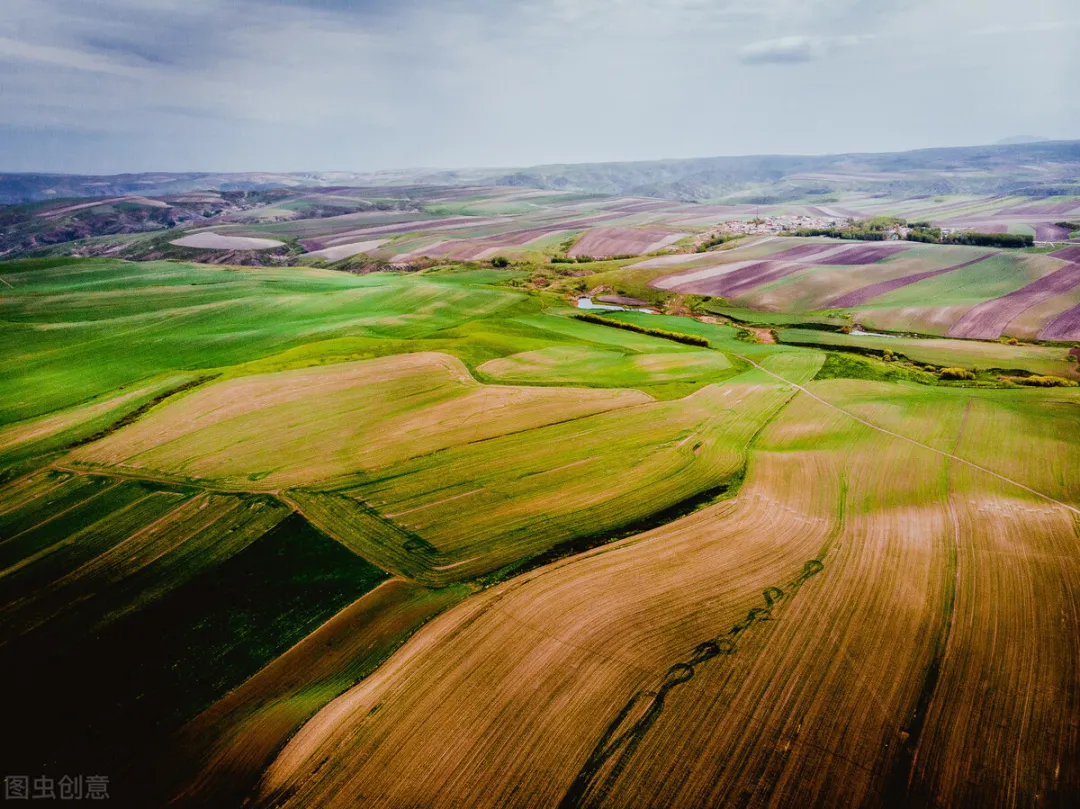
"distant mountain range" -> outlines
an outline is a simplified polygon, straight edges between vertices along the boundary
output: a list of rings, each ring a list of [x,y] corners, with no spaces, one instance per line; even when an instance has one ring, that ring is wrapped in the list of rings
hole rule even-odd
[[[1052,139],[1040,136],[1026,135],[1017,135],[1000,140],[995,143],[998,145],[1011,145],[1037,143],[1047,142]]]
[[[0,174],[0,203],[9,204],[61,199],[134,194],[158,196],[201,190],[246,191],[286,188],[499,185],[692,201],[768,204],[844,191],[905,197],[929,194],[1016,194],[1036,197],[1080,193],[1080,141],[1027,141],[975,147],[936,148],[903,152],[809,156],[776,155],[698,158],[609,163],[558,164],[528,167],[454,170],[411,169],[363,173],[347,172],[145,173],[104,176],[15,173]]]

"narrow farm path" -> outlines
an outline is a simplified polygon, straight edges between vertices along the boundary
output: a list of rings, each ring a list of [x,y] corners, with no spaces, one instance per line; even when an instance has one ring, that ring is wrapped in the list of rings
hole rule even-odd
[[[55,461],[48,466],[56,470],[82,476],[105,477],[123,480],[145,481],[173,486],[182,486],[222,494],[260,494],[275,495],[274,491],[254,491],[242,488],[224,487],[200,482],[194,482],[163,476],[141,471],[121,469],[113,466],[101,468],[77,468]]]
[[[832,403],[812,392],[804,386],[789,380],[767,369],[745,356],[738,354],[734,354],[738,357],[764,373],[786,384],[791,385],[811,398],[836,411],[876,431],[902,440],[977,470],[1022,489],[1038,497],[1067,509],[1075,514],[1080,515],[1080,508],[1068,504],[1006,476],[949,452],[944,451],[904,435],[879,426]]]

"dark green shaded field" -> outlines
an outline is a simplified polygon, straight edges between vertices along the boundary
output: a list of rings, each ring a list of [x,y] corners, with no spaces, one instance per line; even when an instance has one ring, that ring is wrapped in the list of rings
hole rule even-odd
[[[18,696],[7,715],[7,730],[23,739],[20,763],[32,769],[75,762],[109,767],[142,751],[144,745],[176,728],[264,666],[349,603],[384,580],[389,575],[356,556],[311,527],[302,517],[293,514],[237,555],[205,571],[140,610],[88,635],[70,634],[48,625],[0,649],[4,693]],[[35,758],[47,749],[49,761]]]

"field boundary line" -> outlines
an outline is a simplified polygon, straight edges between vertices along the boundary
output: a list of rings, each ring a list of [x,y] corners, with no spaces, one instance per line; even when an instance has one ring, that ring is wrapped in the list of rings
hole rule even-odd
[[[399,570],[390,570],[385,565],[377,563],[367,556],[360,553],[335,532],[324,526],[323,522],[318,522],[308,515],[296,501],[284,493],[278,493],[276,497],[315,528],[343,547],[351,553],[376,568],[389,574],[391,578],[398,578],[430,589],[430,586],[409,577]]]
[[[869,428],[915,445],[946,458],[952,459],[969,467],[983,472],[1005,482],[1013,485],[1049,502],[1056,504],[1080,516],[1080,508],[1070,505],[1006,476],[949,452],[944,451],[909,437],[877,425],[838,406],[815,394],[804,386],[789,380],[765,368],[747,357],[739,354],[735,355],[770,376],[786,384],[791,385],[811,398],[828,407],[845,415]]]
[[[114,466],[107,466],[88,468],[81,468],[64,465],[59,460],[49,465],[52,468],[80,476],[92,476],[105,477],[124,480],[145,481],[170,486],[174,486],[221,494],[240,495],[273,496],[275,491],[235,488],[228,488],[201,482],[192,482],[179,478],[171,478],[167,476],[159,476],[149,472],[135,471],[130,471]]]
[[[392,513],[387,513],[382,516],[388,519],[392,519],[422,510],[440,505],[472,495],[484,491],[486,487],[481,487],[467,492],[408,509],[404,511]]]

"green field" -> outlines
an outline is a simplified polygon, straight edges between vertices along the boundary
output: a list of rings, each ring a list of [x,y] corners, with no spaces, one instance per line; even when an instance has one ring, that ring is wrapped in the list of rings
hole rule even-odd
[[[732,365],[724,354],[710,351],[690,351],[629,355],[616,351],[566,346],[521,353],[485,363],[477,368],[480,373],[494,382],[537,385],[544,384],[569,386],[580,385],[606,385],[629,388],[645,385],[675,382],[720,381],[731,373]]]
[[[778,338],[784,343],[841,348],[880,354],[887,350],[916,362],[941,367],[961,367],[973,370],[1019,371],[1039,375],[1053,375],[1069,378],[1076,372],[1076,363],[1066,361],[1067,350],[1033,345],[1012,345],[996,342],[847,334],[842,333],[794,328],[782,328],[777,331]]]

